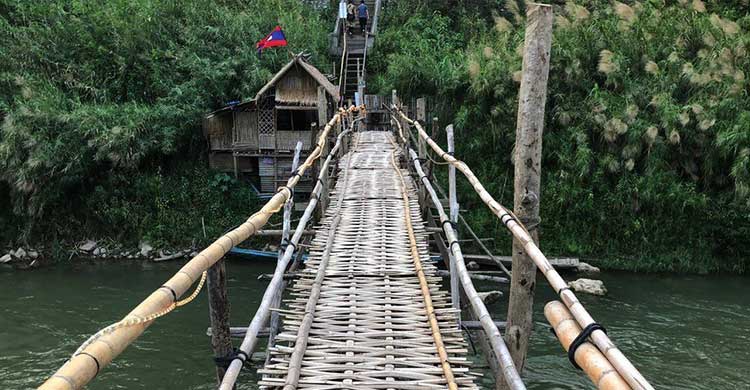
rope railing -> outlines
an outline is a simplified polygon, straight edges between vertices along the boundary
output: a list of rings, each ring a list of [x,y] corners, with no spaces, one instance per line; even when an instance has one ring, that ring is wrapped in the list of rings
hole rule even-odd
[[[594,320],[536,244],[524,226],[512,212],[501,205],[491,196],[471,170],[464,162],[445,152],[425,131],[419,122],[408,118],[399,107],[393,106],[400,118],[417,129],[418,136],[424,140],[438,156],[458,169],[468,180],[481,199],[487,206],[501,221],[516,239],[520,241],[527,254],[531,258],[578,323],[582,329],[596,323]],[[599,350],[603,353],[629,385],[636,390],[654,390],[651,385],[602,330],[594,330],[590,337]]]
[[[333,157],[340,149],[345,135],[351,132],[355,121],[351,121],[350,127],[338,135],[337,140],[321,167],[317,182],[311,194],[309,202],[282,257],[278,261],[273,276],[264,294],[260,304],[249,325],[246,333],[236,355],[228,367],[219,387],[220,390],[229,390],[233,389],[243,365],[252,354],[255,348],[260,330],[267,322],[274,296],[282,286],[284,274],[300,239],[320,200],[320,194],[324,186],[322,179],[329,168]]]
[[[272,215],[278,212],[293,194],[293,190],[304,173],[310,168],[321,155],[329,132],[340,120],[356,110],[356,106],[346,110],[340,109],[326,125],[318,138],[316,147],[288,181],[285,186],[280,187],[270,200],[257,212],[251,216],[243,223],[218,239],[194,257],[160,287],[153,292],[121,320],[118,324],[125,324],[105,332],[99,332],[85,343],[82,348],[38,388],[42,390],[71,390],[80,389],[92,380],[95,376],[144,332],[154,319],[169,312],[180,303],[186,303],[178,300],[195,282],[204,280],[204,273],[236,245],[244,241],[261,229],[268,221]],[[195,292],[189,299],[194,298]]]

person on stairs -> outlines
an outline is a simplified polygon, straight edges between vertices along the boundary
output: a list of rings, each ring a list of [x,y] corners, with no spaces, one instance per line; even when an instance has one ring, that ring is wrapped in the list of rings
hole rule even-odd
[[[347,30],[350,36],[352,34],[355,27],[356,10],[357,8],[355,4],[354,5],[353,0],[348,0],[347,9],[347,18],[348,26]]]
[[[369,13],[368,8],[365,3],[365,0],[360,0],[360,4],[357,9],[360,26],[362,34],[366,37],[367,29],[367,22],[369,17]]]

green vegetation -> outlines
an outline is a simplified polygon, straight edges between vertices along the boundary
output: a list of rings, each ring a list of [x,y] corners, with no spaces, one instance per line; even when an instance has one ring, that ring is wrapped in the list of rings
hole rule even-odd
[[[321,19],[323,14],[300,2],[288,0],[238,1],[201,0],[166,2],[144,0],[31,2],[20,0],[4,0],[0,2],[0,154],[0,242],[25,241],[32,243],[106,237],[137,242],[144,238],[160,243],[179,245],[202,239],[201,216],[210,239],[248,216],[259,204],[244,186],[225,176],[205,170],[205,146],[200,129],[202,115],[208,110],[223,106],[226,102],[253,95],[288,58],[287,49],[269,50],[259,60],[254,44],[277,24],[284,26],[292,52],[306,51],[325,70],[329,21]]]
[[[293,52],[306,50],[323,70],[330,68],[325,48],[334,13],[289,0],[249,0],[155,2],[145,0],[32,2],[17,0],[0,1],[0,205],[0,241],[67,241],[91,236],[179,245],[202,239],[201,217],[205,219],[209,239],[244,219],[259,204],[244,185],[207,169],[199,122],[204,112],[253,93],[288,59],[286,49],[270,51],[259,61],[253,44],[277,23],[284,26]],[[548,254],[580,255],[608,268],[657,271],[746,272],[750,247],[750,106],[748,83],[750,27],[746,0],[706,4],[699,0],[596,1],[557,3],[544,144],[542,211],[542,246]],[[522,1],[485,0],[441,1],[388,1],[368,69],[370,91],[387,93],[393,88],[412,96],[431,96],[442,123],[453,120],[459,132],[458,152],[505,205],[512,204],[512,153],[524,22]],[[506,252],[510,242],[501,225],[481,206],[464,181],[461,200],[481,234],[496,237],[496,251]]]
[[[578,1],[555,7],[556,16],[544,143],[541,243],[547,253],[582,256],[609,268],[637,270],[709,272],[718,271],[745,272],[750,246],[750,101],[745,71],[750,68],[750,17],[746,12],[746,1],[716,5],[696,1],[650,1],[634,2]],[[512,206],[512,153],[524,24],[522,2],[478,1],[450,4],[422,1],[397,4],[386,12],[385,26],[378,40],[379,57],[369,70],[378,75],[369,85],[387,93],[392,87],[414,96],[433,95],[441,118],[452,118],[459,132],[458,152],[504,204]],[[503,227],[483,208],[464,181],[461,199],[475,225],[484,235],[498,237],[495,249],[506,253],[510,243]]]

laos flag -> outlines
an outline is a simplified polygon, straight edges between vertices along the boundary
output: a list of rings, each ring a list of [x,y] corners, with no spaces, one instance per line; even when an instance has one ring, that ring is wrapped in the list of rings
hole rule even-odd
[[[272,47],[287,46],[287,41],[284,32],[280,26],[276,26],[274,30],[263,39],[259,41],[256,45],[258,52],[259,57],[262,51],[262,50],[268,48]]]

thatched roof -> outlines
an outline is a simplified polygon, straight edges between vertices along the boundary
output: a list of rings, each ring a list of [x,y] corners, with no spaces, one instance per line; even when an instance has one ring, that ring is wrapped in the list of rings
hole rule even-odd
[[[301,56],[297,56],[283,67],[265,86],[260,89],[256,95],[255,100],[262,96],[269,89],[275,86],[291,71],[303,72],[308,74],[318,85],[323,87],[326,91],[335,101],[339,101],[339,91],[317,68],[306,62]],[[291,84],[282,86],[277,89],[276,101],[288,103],[291,102],[314,106],[317,102],[317,96],[314,101],[311,95],[305,91],[315,86],[306,85],[306,82],[299,85]],[[316,95],[318,88],[314,88]],[[296,92],[295,89],[301,89]]]

